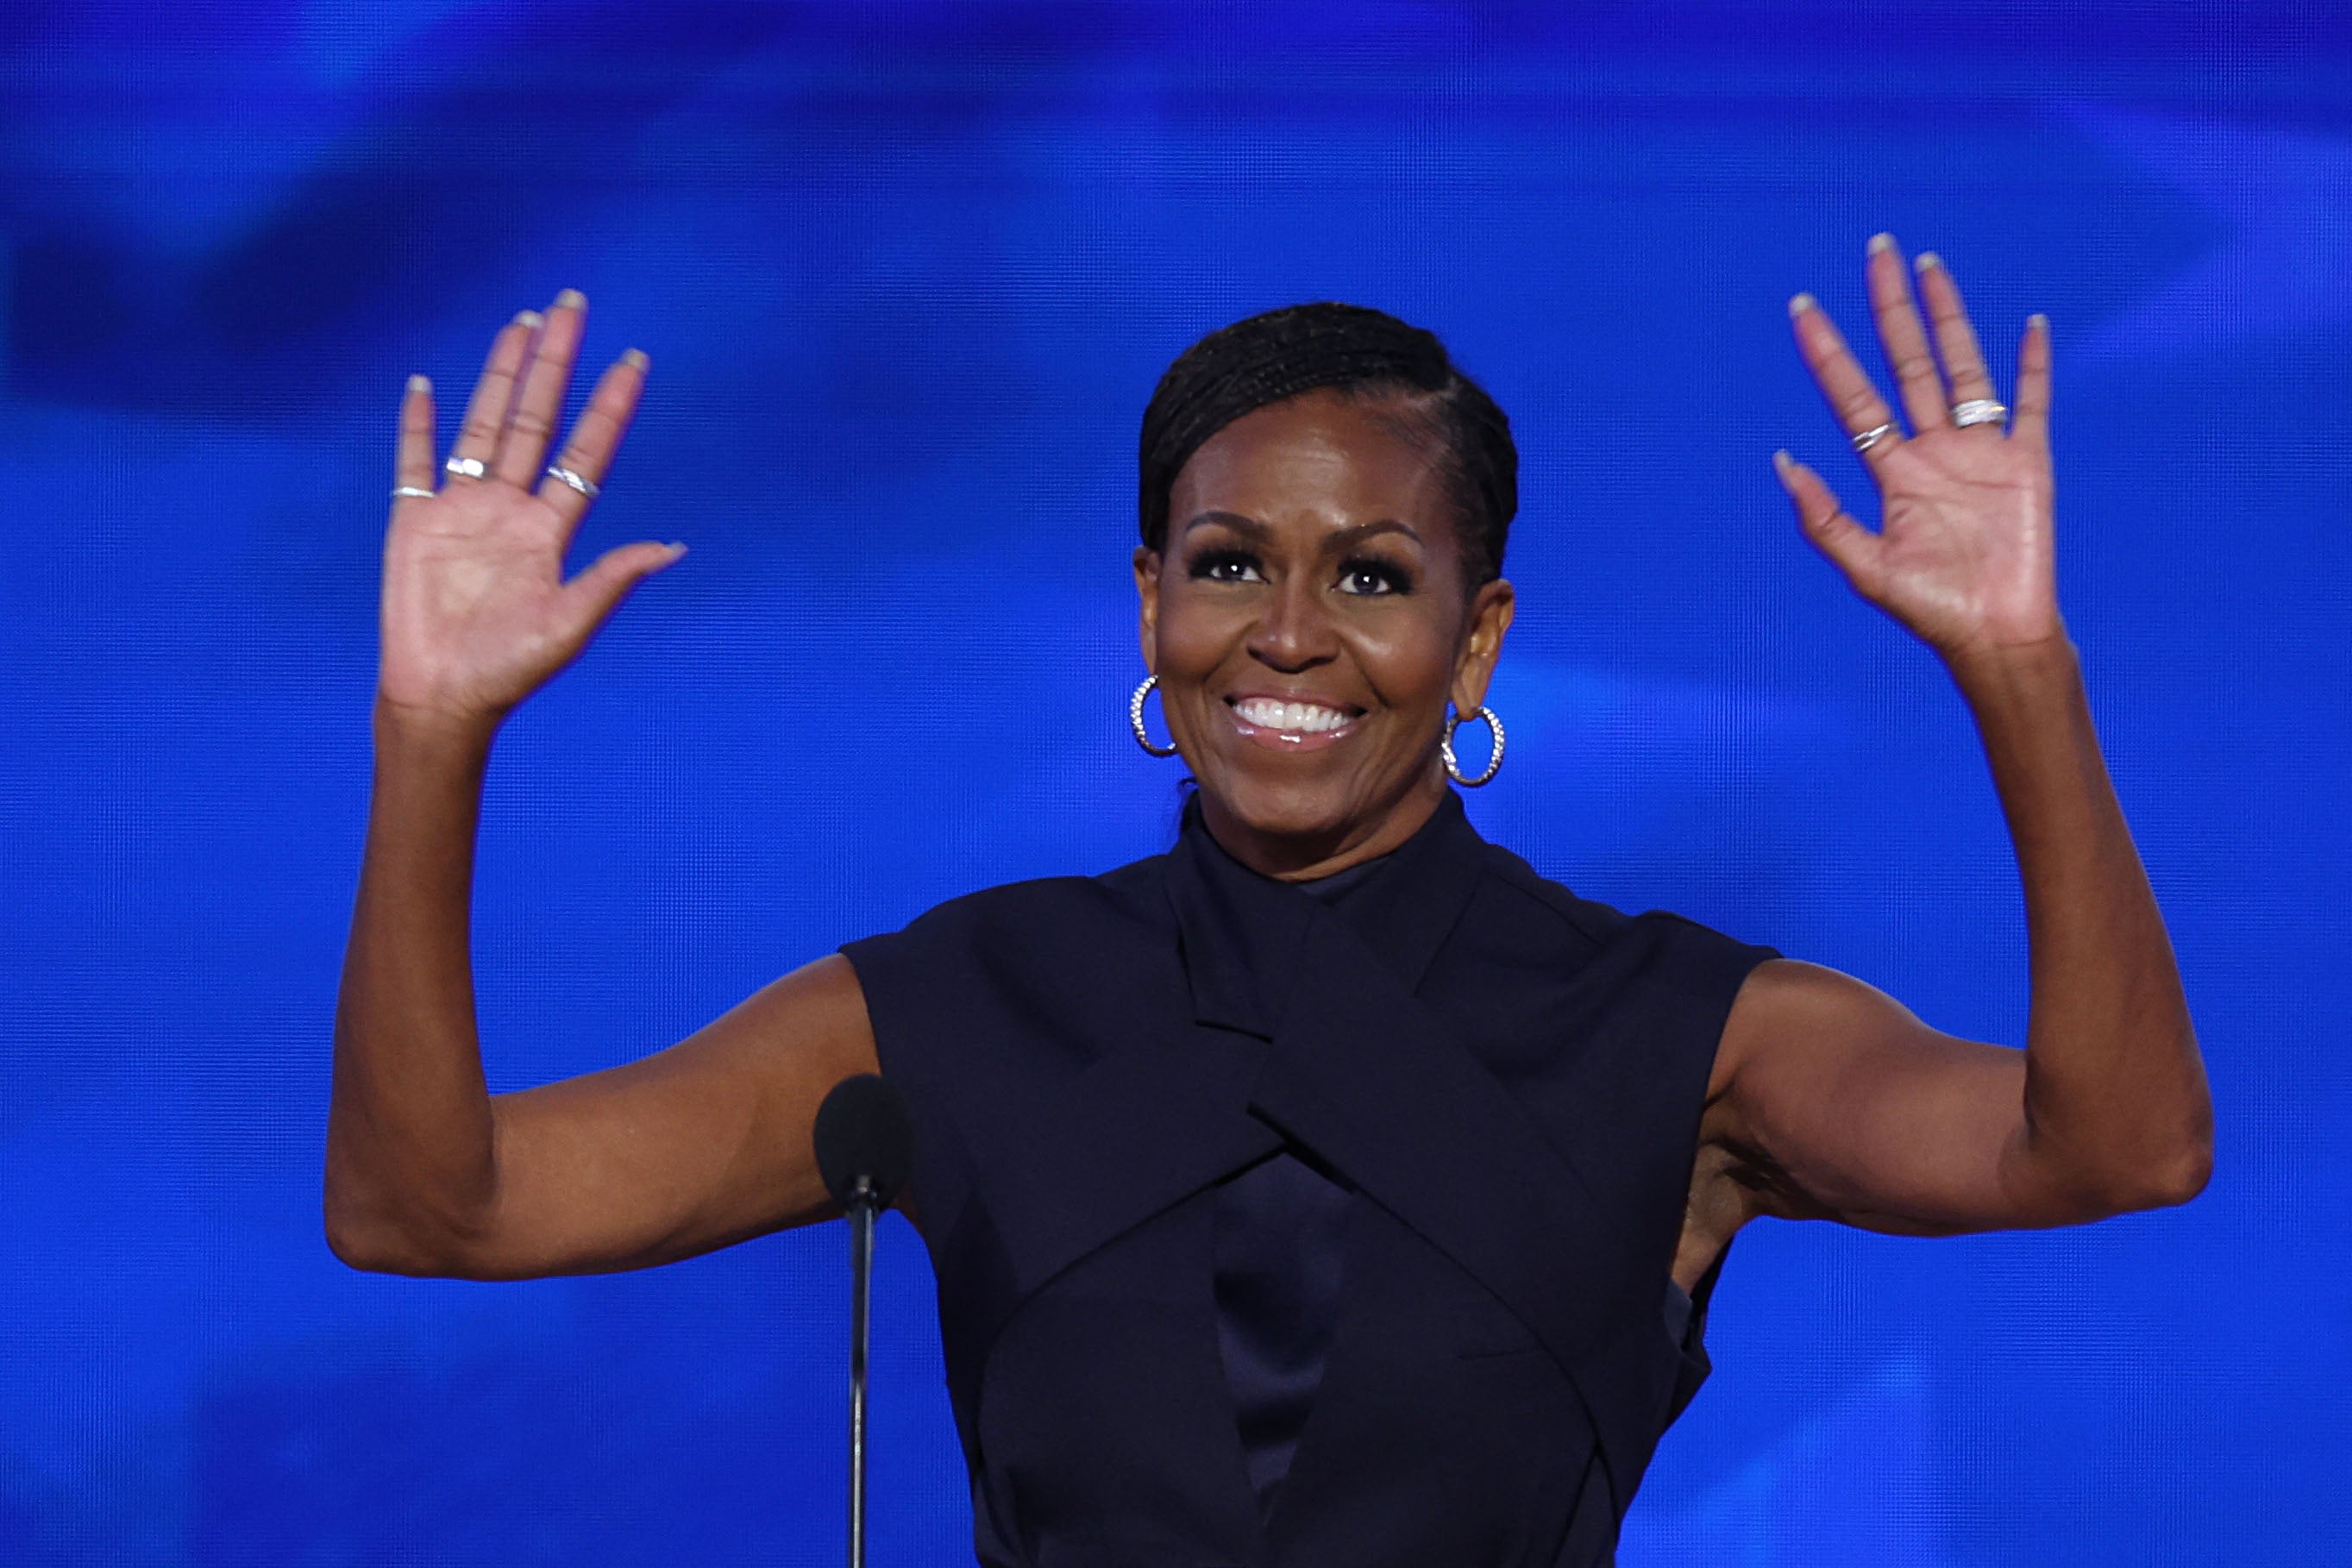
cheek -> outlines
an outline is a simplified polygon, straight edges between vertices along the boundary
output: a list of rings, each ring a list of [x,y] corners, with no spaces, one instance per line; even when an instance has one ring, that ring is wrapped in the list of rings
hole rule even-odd
[[[1454,667],[1454,639],[1451,626],[1438,626],[1422,616],[1398,616],[1391,623],[1364,626],[1353,640],[1359,667],[1385,704],[1402,710],[1442,706],[1452,687]]]
[[[1162,686],[1202,679],[1213,671],[1245,629],[1244,618],[1226,610],[1223,614],[1213,598],[1192,592],[1190,582],[1163,584],[1154,632],[1154,648]]]

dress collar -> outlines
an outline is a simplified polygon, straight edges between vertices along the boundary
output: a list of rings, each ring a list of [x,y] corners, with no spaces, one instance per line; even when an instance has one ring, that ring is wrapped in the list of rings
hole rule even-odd
[[[1167,862],[1169,895],[1178,919],[1197,1022],[1271,1039],[1279,1029],[1307,930],[1318,918],[1344,920],[1407,992],[1415,991],[1468,904],[1486,860],[1486,844],[1468,821],[1457,795],[1449,789],[1430,818],[1334,909],[1297,887],[1251,871],[1221,847],[1207,828],[1196,799],[1186,807],[1181,833]]]

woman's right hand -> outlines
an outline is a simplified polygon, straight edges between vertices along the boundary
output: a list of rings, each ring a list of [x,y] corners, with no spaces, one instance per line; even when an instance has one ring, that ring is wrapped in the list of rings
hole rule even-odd
[[[486,1279],[600,1271],[662,1263],[835,1213],[815,1163],[810,1131],[823,1098],[844,1077],[879,1069],[861,987],[847,960],[835,953],[778,982],[666,1052],[601,1072],[493,1098],[483,1076],[469,940],[473,856],[489,739],[499,718],[575,657],[631,586],[676,560],[683,547],[640,542],[610,552],[567,583],[562,559],[588,498],[542,468],[581,336],[584,300],[567,291],[544,318],[527,312],[497,338],[454,451],[470,479],[436,468],[430,388],[413,384],[403,409],[397,484],[424,493],[396,500],[386,548],[375,786],[337,1015],[323,1194],[326,1235],[338,1256],[364,1269]],[[556,462],[591,488],[602,481],[642,391],[646,360],[633,352],[605,373]]]
[[[435,406],[429,383],[413,377],[403,405],[396,484],[410,494],[395,496],[385,548],[379,700],[403,716],[490,724],[572,661],[634,585],[684,554],[684,545],[641,542],[613,549],[568,582],[563,577],[564,552],[590,502],[587,496],[542,470],[582,337],[586,301],[566,289],[544,318],[526,310],[499,334],[472,396],[451,461],[481,463],[481,478],[445,475],[435,460]],[[556,463],[593,487],[602,482],[643,390],[647,360],[633,349],[605,372]]]

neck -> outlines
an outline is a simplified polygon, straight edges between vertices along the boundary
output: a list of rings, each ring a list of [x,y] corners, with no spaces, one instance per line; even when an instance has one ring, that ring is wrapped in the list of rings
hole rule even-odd
[[[1263,876],[1284,881],[1307,881],[1332,875],[1396,850],[1424,826],[1446,797],[1444,775],[1433,769],[1432,774],[1381,810],[1305,835],[1256,829],[1229,810],[1223,802],[1203,787],[1198,797],[1204,825],[1220,847],[1244,867]]]

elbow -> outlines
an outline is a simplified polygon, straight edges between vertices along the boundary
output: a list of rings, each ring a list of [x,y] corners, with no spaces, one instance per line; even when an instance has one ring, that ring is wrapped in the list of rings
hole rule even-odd
[[[2214,1164],[2210,1134],[2185,1141],[2163,1154],[2137,1162],[2129,1170],[2115,1173],[2084,1193],[2084,1217],[2095,1219],[2185,1205],[2199,1196],[2210,1183]]]
[[[2200,1096],[2192,1110],[2183,1119],[2161,1156],[2147,1163],[2145,1201],[2136,1206],[2145,1208],[2178,1206],[2189,1203],[2204,1192],[2211,1178],[2214,1162],[2214,1131],[2210,1096]]]
[[[324,1232],[329,1251],[341,1262],[353,1269],[367,1272],[388,1273],[403,1272],[381,1232],[341,1212],[331,1202],[325,1209]]]
[[[2145,1194],[2147,1200],[2137,1206],[2145,1208],[2183,1205],[2200,1195],[2210,1183],[2214,1164],[2210,1135],[2188,1148],[2155,1172]]]
[[[329,1250],[341,1263],[359,1271],[419,1278],[484,1278],[457,1231],[444,1226],[425,1226],[395,1205],[368,1200],[330,1179],[322,1207],[324,1235]]]
[[[2214,1121],[2210,1098],[2200,1081],[2183,1092],[2166,1095],[2158,1102],[2118,1107],[2086,1125],[2072,1118],[2058,1131],[2029,1110],[2028,1124],[2039,1145],[2046,1223],[2064,1225],[2187,1205],[2209,1186],[2214,1168]]]
[[[331,1190],[323,1212],[325,1241],[331,1254],[347,1267],[364,1272],[428,1277],[440,1271],[432,1268],[402,1228],[349,1201],[340,1201]]]

